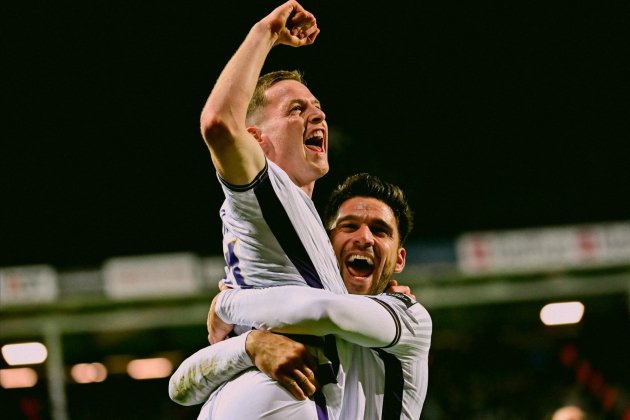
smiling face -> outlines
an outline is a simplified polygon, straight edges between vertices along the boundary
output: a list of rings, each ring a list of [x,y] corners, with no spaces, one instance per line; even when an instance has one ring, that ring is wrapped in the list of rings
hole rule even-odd
[[[257,126],[255,135],[267,157],[283,169],[296,184],[301,187],[311,185],[310,192],[314,182],[328,172],[329,168],[327,156],[328,136],[327,123],[319,102],[305,85],[295,80],[282,80],[271,86],[265,93],[266,104],[261,111],[260,122]]]
[[[398,273],[404,268],[406,253],[405,249],[400,247],[400,238],[397,225],[397,221],[391,208],[383,202],[375,198],[358,196],[349,199],[342,203],[331,226],[330,233],[331,241],[340,266],[342,277],[350,294],[377,294],[384,291],[393,273]]]

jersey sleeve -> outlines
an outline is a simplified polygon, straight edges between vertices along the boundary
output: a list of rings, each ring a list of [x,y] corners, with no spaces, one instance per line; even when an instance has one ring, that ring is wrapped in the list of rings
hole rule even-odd
[[[222,292],[216,302],[216,313],[224,322],[284,333],[319,335],[333,334],[353,343],[367,347],[384,347],[396,342],[399,336],[399,325],[389,307],[366,296],[354,295],[338,295],[324,290],[297,286],[283,286],[263,289],[233,290]]]
[[[183,361],[171,377],[169,383],[169,396],[174,402],[187,406],[204,403],[213,391],[220,385],[242,371],[254,365],[245,349],[245,344],[249,331],[239,336],[234,337],[204,348],[198,351]]]
[[[388,309],[396,323],[397,335],[396,339],[382,349],[388,352],[397,355],[416,355],[427,357],[430,348],[432,331],[432,320],[427,310],[418,302],[406,295],[398,293],[383,293],[371,298]]]

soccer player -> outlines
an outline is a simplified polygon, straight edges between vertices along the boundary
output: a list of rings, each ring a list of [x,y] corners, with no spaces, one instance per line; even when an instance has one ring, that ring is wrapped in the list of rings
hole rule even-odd
[[[418,419],[426,395],[428,372],[427,361],[432,326],[428,312],[413,299],[401,293],[382,293],[390,283],[392,274],[403,270],[406,254],[402,245],[412,226],[412,217],[401,190],[397,187],[366,174],[360,174],[347,179],[331,196],[325,218],[345,283],[350,292],[360,294],[379,294],[375,296],[336,295],[325,291],[291,286],[252,290],[234,290],[221,292],[214,301],[209,316],[209,328],[214,345],[201,350],[184,362],[170,380],[170,394],[175,401],[188,405],[201,403],[219,383],[253,364],[281,380],[292,393],[299,394],[300,387],[309,392],[309,381],[300,382],[300,378],[309,380],[307,373],[301,373],[302,363],[314,366],[306,351],[288,339],[263,331],[251,331],[244,342],[230,343],[234,339],[220,341],[232,327],[223,321],[286,333],[313,334],[334,334],[344,339],[338,341],[341,366],[346,372],[340,419]],[[254,402],[244,401],[248,388],[242,389],[238,377],[212,396],[202,410],[202,415],[221,419],[226,411],[246,407],[241,413],[245,418],[267,418],[273,415],[274,404],[255,398]],[[256,413],[261,407],[270,408],[259,417]]]
[[[290,0],[279,6],[253,26],[216,81],[201,114],[201,131],[226,198],[220,210],[223,226],[223,249],[227,264],[225,283],[234,288],[266,287],[280,284],[321,288],[340,294],[347,293],[326,231],[311,199],[315,181],[328,172],[328,128],[325,114],[318,100],[306,86],[298,72],[279,71],[260,76],[265,60],[273,47],[281,44],[297,47],[313,44],[319,32],[315,17],[294,0]],[[340,406],[343,378],[337,366],[336,347],[332,335],[324,346],[324,339],[318,339],[308,346],[314,353],[317,363],[326,366],[317,371],[330,371],[328,378],[320,379],[321,391],[316,392],[314,400],[296,400],[274,381],[259,372],[245,372],[240,378],[259,395],[264,395],[298,415],[303,412],[337,417]]]
[[[288,1],[254,25],[241,45],[222,71],[202,111],[201,129],[225,196],[225,201],[220,211],[223,224],[224,248],[228,269],[226,285],[246,288],[271,285],[268,273],[274,274],[273,283],[304,285],[346,294],[327,235],[311,199],[315,181],[328,172],[328,129],[324,113],[317,98],[310,92],[298,72],[278,71],[259,77],[265,58],[273,46],[283,43],[297,47],[311,44],[319,32],[314,17],[294,1]]]

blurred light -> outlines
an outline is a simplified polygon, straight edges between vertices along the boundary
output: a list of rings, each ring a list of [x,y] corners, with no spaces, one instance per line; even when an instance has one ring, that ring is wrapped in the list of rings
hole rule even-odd
[[[29,342],[27,343],[23,343],[9,344],[2,347],[2,354],[7,363],[12,366],[16,365],[35,364],[41,363],[45,361],[47,357],[47,350],[45,346],[38,342]]]
[[[573,302],[553,303],[544,306],[540,312],[540,318],[545,325],[559,325],[579,323],[584,313],[584,305],[580,302],[575,301]]]
[[[81,363],[73,366],[70,371],[71,375],[75,382],[82,384],[89,383],[98,382],[102,382],[106,379],[107,375],[107,369],[103,364],[99,363]]]
[[[33,387],[37,383],[38,377],[36,372],[30,368],[16,368],[12,369],[0,369],[0,385],[4,388],[24,388]]]
[[[132,378],[141,380],[146,379],[161,378],[168,377],[172,372],[173,367],[171,362],[165,358],[152,358],[148,359],[138,359],[130,361],[127,367],[127,372]]]

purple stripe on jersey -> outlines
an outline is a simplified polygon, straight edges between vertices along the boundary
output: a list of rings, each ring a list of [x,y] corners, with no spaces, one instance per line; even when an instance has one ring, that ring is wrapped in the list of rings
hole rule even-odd
[[[321,390],[317,390],[313,395],[313,397],[316,407],[317,416],[318,420],[327,420],[329,419],[327,410],[325,397]]]
[[[234,251],[234,241],[227,244],[227,252],[225,256],[226,263],[228,268],[232,273],[233,277],[238,285],[243,289],[248,289],[253,287],[246,284],[241,273],[238,257]]]
[[[283,250],[297,269],[308,285],[314,288],[323,289],[322,282],[315,267],[297,233],[286,211],[275,192],[271,183],[268,172],[253,189],[259,203],[264,218]]]
[[[381,420],[399,420],[402,412],[402,403],[404,388],[404,379],[400,360],[395,356],[380,349],[374,349],[384,362],[385,378],[384,395]]]
[[[326,406],[324,405],[323,407],[317,404],[316,403],[316,408],[318,420],[328,420],[328,416]]]

